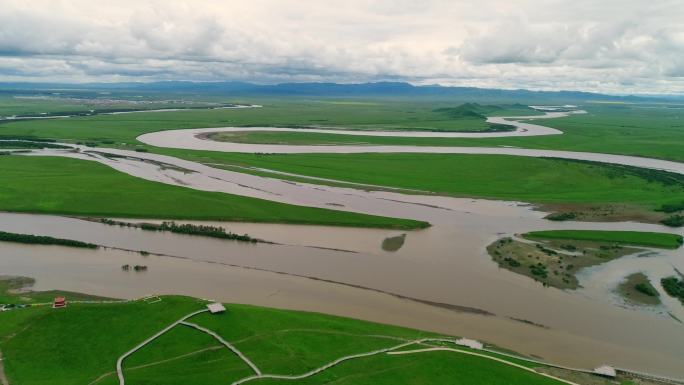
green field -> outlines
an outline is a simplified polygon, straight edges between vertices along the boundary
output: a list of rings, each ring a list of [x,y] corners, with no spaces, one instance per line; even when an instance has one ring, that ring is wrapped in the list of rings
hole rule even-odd
[[[616,292],[631,303],[639,305],[649,305],[653,306],[661,303],[658,292],[649,279],[645,274],[640,272],[631,274],[624,278],[626,279],[617,286]]]
[[[498,138],[412,138],[355,136],[308,133],[276,133],[254,132],[239,136],[238,141],[255,143],[342,144],[348,143],[376,145],[470,146],[514,146],[528,148],[593,152],[642,156],[680,161],[684,161],[684,153],[678,145],[684,141],[684,108],[670,108],[666,105],[609,105],[587,104],[579,107],[587,110],[589,114],[575,115],[563,118],[540,120],[539,124],[560,129],[565,134],[546,136]]]
[[[524,234],[525,238],[536,239],[561,239],[605,242],[632,245],[653,247],[671,249],[679,248],[683,242],[682,236],[677,234],[647,232],[627,231],[609,231],[587,230],[552,230],[548,231],[535,231]]]
[[[263,101],[264,108],[233,110],[206,110],[83,117],[66,119],[0,123],[0,136],[35,136],[75,142],[91,142],[108,147],[143,148],[149,151],[225,167],[250,166],[356,183],[420,190],[453,196],[513,200],[550,205],[549,211],[577,211],[579,220],[636,220],[646,222],[660,222],[667,215],[654,211],[664,205],[681,203],[684,199],[684,184],[679,177],[666,176],[663,183],[662,173],[608,165],[600,165],[558,160],[486,155],[394,154],[302,154],[278,155],[244,154],[157,148],[138,143],[135,139],[140,134],[164,129],[227,126],[319,126],[364,129],[411,129],[456,130],[484,129],[484,119],[449,111],[460,104],[425,100],[412,102],[381,99],[359,100],[308,100],[294,97],[291,101],[271,98]],[[565,118],[545,120],[541,123],[561,128],[566,134],[553,136],[485,139],[433,138],[396,138],[303,133],[270,133],[260,132],[236,134],[234,140],[266,143],[324,144],[345,143],[482,146],[508,145],[535,148],[606,152],[650,156],[684,161],[680,145],[684,140],[684,127],[681,122],[682,109],[662,104],[587,104],[582,106],[590,113]],[[479,114],[529,114],[528,109],[510,104],[496,111],[483,111],[484,106],[472,107]],[[273,176],[273,174],[240,169],[255,174]]]
[[[462,103],[449,103],[442,100],[397,101],[378,99],[353,101],[313,100],[294,98],[289,99],[263,99],[264,108],[235,110],[206,110],[118,115],[108,115],[52,120],[9,122],[0,125],[0,136],[33,136],[75,141],[115,140],[119,145],[136,145],[135,137],[143,133],[167,129],[232,126],[314,126],[368,129],[481,130],[488,127],[483,119],[465,116],[454,116],[434,110],[456,107]],[[564,135],[481,139],[471,138],[402,138],[350,136],[340,137],[333,135],[304,133],[248,134],[258,142],[287,142],[291,137],[297,143],[364,142],[371,144],[465,146],[515,146],[531,148],[569,150],[635,155],[675,160],[684,160],[684,154],[678,146],[684,139],[683,108],[666,104],[605,104],[587,103],[579,106],[590,113],[563,118],[543,120],[543,124],[564,130]],[[530,111],[506,104],[501,111],[485,113],[489,115],[527,115]]]
[[[684,177],[675,174],[611,165],[555,159],[496,155],[369,153],[359,154],[244,154],[205,152],[192,152],[192,159],[199,162],[218,162],[231,169],[229,165],[250,166],[310,176],[363,184],[370,184],[407,189],[427,191],[443,195],[521,201],[544,204],[586,206],[629,205],[607,216],[657,222],[666,215],[654,211],[664,205],[684,202]],[[572,208],[567,209],[590,211],[586,207]],[[181,150],[167,151],[176,156]],[[269,175],[262,172],[253,172],[262,175]],[[242,168],[240,172],[251,172]],[[598,212],[588,213],[597,216]],[[313,183],[328,183],[317,181]]]
[[[539,120],[538,124],[560,129],[565,134],[548,136],[499,138],[425,138],[377,137],[358,135],[341,135],[317,133],[267,132],[244,132],[231,137],[223,133],[223,140],[245,143],[308,144],[349,144],[394,145],[449,146],[513,146],[530,148],[623,154],[684,161],[684,154],[678,146],[684,141],[684,109],[669,108],[665,105],[646,105],[642,106],[620,105],[600,105],[591,104],[580,107],[588,110],[588,114],[574,115],[563,118]]]
[[[192,312],[204,308],[205,301],[187,297],[163,296],[160,301],[137,301],[125,303],[69,304],[66,309],[52,309],[47,306],[35,306],[0,313],[0,344],[5,372],[11,384],[51,385],[92,384],[118,384],[114,368],[118,357],[164,327]],[[214,331],[237,348],[266,374],[301,374],[342,357],[396,346],[408,341],[435,336],[420,331],[319,314],[229,304],[227,313],[219,315],[199,314],[188,321]],[[522,369],[481,357],[452,352],[431,352],[406,355],[379,354],[346,362],[297,383],[310,384],[338,383],[343,384],[521,384],[559,384],[559,382]],[[184,325],[179,325],[125,359],[123,368],[128,384],[204,384],[229,383],[253,374],[245,363],[209,335]],[[487,356],[503,358],[512,363],[533,368],[541,365],[501,356],[493,353],[481,352]],[[472,352],[468,349],[441,343],[426,342],[422,347],[448,346]],[[292,381],[262,379],[253,383],[292,383]],[[402,350],[422,348],[416,344]]]
[[[490,128],[481,114],[474,116],[452,116],[447,113],[433,111],[438,107],[453,107],[453,105],[441,103],[436,105],[430,102],[402,103],[384,101],[364,102],[309,101],[301,100],[290,102],[282,100],[266,101],[262,108],[242,109],[195,110],[157,113],[156,112],[116,115],[102,115],[62,119],[7,122],[0,126],[0,136],[33,136],[75,141],[79,140],[86,141],[111,140],[131,145],[136,144],[135,138],[143,133],[167,129],[233,126],[304,126],[349,127],[359,129],[399,129],[453,131],[478,131]],[[520,113],[520,109],[513,108],[496,110],[500,112]],[[525,114],[534,114],[533,110],[525,109]]]
[[[169,108],[197,108],[214,106],[218,104],[205,96],[201,101],[190,95],[183,95],[180,101],[177,96],[167,95],[163,97],[147,97],[143,98],[122,93],[103,93],[91,91],[70,91],[65,93],[47,95],[43,92],[24,92],[13,95],[9,93],[4,94],[0,93],[0,117],[17,116],[53,116],[79,114],[88,114],[117,111],[147,110]]]
[[[271,132],[252,132],[238,136],[237,141],[253,143],[337,144],[402,145],[447,146],[514,146],[528,148],[581,151],[642,156],[680,161],[684,161],[684,154],[678,146],[684,141],[684,108],[670,108],[666,105],[609,105],[589,104],[580,106],[590,113],[561,118],[540,120],[539,124],[560,129],[565,134],[546,136],[498,138],[416,138],[382,137],[336,135],[332,134]]]
[[[627,247],[610,242],[581,240],[532,237],[526,234],[522,236],[536,242],[529,242],[507,237],[498,240],[488,246],[487,250],[491,257],[500,267],[530,278],[544,285],[562,289],[575,290],[581,286],[576,274],[585,268],[602,264],[624,256],[636,253],[639,249],[632,247]]]
[[[373,216],[323,209],[296,206],[222,193],[206,192],[139,179],[90,161],[51,157],[0,156],[0,179],[4,181],[0,186],[0,210],[9,211],[108,217],[191,219],[261,222],[269,222],[398,228],[417,228],[427,225],[422,222]]]

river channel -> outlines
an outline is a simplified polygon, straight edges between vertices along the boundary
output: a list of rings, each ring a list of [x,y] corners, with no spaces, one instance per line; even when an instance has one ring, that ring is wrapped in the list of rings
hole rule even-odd
[[[224,170],[172,157],[114,149],[94,148],[72,145],[79,150],[36,150],[27,156],[63,156],[99,162],[136,177],[207,191],[219,191],[293,204],[429,221],[432,228],[406,232],[387,230],[270,224],[220,223],[229,230],[274,242],[253,244],[111,226],[82,219],[44,215],[0,213],[0,230],[75,239],[108,246],[97,251],[54,247],[1,244],[0,273],[7,275],[22,275],[37,278],[35,289],[64,289],[118,297],[131,298],[153,293],[185,294],[226,301],[323,312],[477,338],[560,364],[588,368],[607,363],[621,367],[684,378],[680,357],[684,357],[684,326],[674,318],[684,320],[684,308],[673,300],[655,308],[629,307],[619,302],[611,292],[623,276],[642,270],[654,279],[673,274],[674,268],[684,271],[682,251],[656,251],[648,257],[627,256],[580,274],[582,288],[574,292],[542,287],[530,279],[499,268],[486,253],[485,246],[502,236],[543,229],[590,229],[660,231],[674,232],[664,226],[635,223],[552,222],[542,219],[545,214],[524,203],[406,194],[389,191],[373,191],[292,182]],[[636,157],[587,154],[605,161],[684,172],[684,164]],[[381,249],[383,239],[407,233],[404,245],[394,253]],[[144,264],[150,268],[144,273],[121,271],[124,264]],[[528,151],[528,156],[539,156],[539,150],[492,148],[504,151]],[[259,145],[239,144],[253,147],[248,152],[259,152]],[[585,154],[547,150],[543,153]],[[484,154],[489,149],[467,148]],[[378,146],[365,146],[370,153]]]

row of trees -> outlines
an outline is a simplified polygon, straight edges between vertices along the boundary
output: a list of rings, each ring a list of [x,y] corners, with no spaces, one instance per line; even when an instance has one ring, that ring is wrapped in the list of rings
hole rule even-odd
[[[172,221],[165,221],[160,224],[148,223],[134,224],[132,223],[116,221],[108,219],[101,219],[101,222],[105,224],[139,228],[143,230],[152,231],[166,231],[181,234],[204,236],[222,239],[234,240],[238,241],[254,243],[258,242],[258,239],[253,238],[246,234],[238,234],[228,231],[222,227],[206,225],[182,224],[178,224]]]

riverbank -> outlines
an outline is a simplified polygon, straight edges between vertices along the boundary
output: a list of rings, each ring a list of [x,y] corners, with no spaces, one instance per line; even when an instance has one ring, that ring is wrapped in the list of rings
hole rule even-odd
[[[69,218],[36,215],[0,214],[0,229],[35,233],[70,239],[85,240],[105,246],[97,250],[69,249],[55,246],[7,245],[3,247],[3,271],[7,274],[36,276],[36,290],[59,288],[121,298],[135,298],[151,293],[181,293],[198,297],[298,310],[315,311],[455,335],[465,335],[524,353],[571,366],[592,367],[606,362],[606,357],[617,366],[677,376],[679,349],[684,345],[679,332],[681,326],[670,317],[612,306],[603,295],[591,300],[540,285],[526,278],[500,269],[481,254],[489,239],[505,229],[517,229],[522,232],[540,228],[545,221],[531,215],[529,208],[508,206],[502,202],[492,202],[485,208],[464,200],[461,210],[485,214],[491,219],[484,224],[478,215],[447,211],[457,225],[440,225],[418,232],[408,232],[403,247],[395,252],[385,252],[381,246],[384,239],[405,232],[387,230],[244,223],[205,223],[281,244],[249,243],[107,225]],[[681,260],[668,254],[649,257],[647,267],[663,266],[665,276]],[[121,271],[123,264],[149,266],[148,271],[137,274]],[[618,224],[575,224],[581,228],[611,227],[618,228]],[[653,225],[619,224],[620,228],[647,230]],[[606,320],[605,327],[596,324],[583,314],[591,314]],[[645,322],[655,326],[647,333],[636,333]],[[320,248],[321,246],[347,249],[343,251]],[[143,256],[137,250],[150,251]]]
[[[564,383],[555,378],[569,376],[607,385],[609,381],[586,374],[556,369],[553,377],[539,375],[548,369],[545,365],[508,352],[497,354],[498,348],[488,345],[483,349],[461,346],[456,337],[326,315],[233,304],[226,304],[226,313],[215,315],[200,312],[209,301],[195,298],[174,296],[155,296],[136,300],[116,303],[92,297],[88,303],[68,302],[67,309],[51,309],[47,306],[33,306],[0,313],[4,326],[0,328],[0,347],[4,354],[3,363],[10,381],[36,383],[48,378],[54,383],[79,381],[85,383],[109,383],[115,379],[114,362],[126,351],[183,316],[197,314],[135,352],[123,362],[121,375],[130,383],[144,382],[169,384],[186,383],[201,384],[229,380],[234,382],[250,377],[250,368],[239,361],[241,357],[258,373],[303,373],[325,365],[305,383],[315,384],[327,382],[333,378],[342,379],[342,384],[356,383],[361,379],[375,382],[401,383],[409,376],[415,384],[451,383],[453,378],[486,383],[505,379],[507,384],[525,384],[553,385]],[[455,347],[454,354],[385,355],[385,351],[408,351],[413,344],[436,348]],[[210,332],[239,355],[234,355],[210,336],[196,330]],[[82,363],[77,367],[63,367],[63,359]],[[25,294],[40,298],[48,294],[23,290]],[[324,366],[348,355],[349,362]],[[55,354],[54,346],[59,346],[59,355]],[[438,371],[431,370],[436,366],[444,369]],[[13,281],[31,282],[24,278]],[[39,361],[27,357],[42,357]],[[14,335],[18,329],[25,332]]]

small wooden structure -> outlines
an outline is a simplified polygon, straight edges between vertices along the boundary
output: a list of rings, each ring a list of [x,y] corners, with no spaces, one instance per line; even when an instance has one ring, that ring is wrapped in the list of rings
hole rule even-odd
[[[211,303],[206,306],[211,314],[215,314],[224,313],[226,310],[224,306],[220,303],[216,302],[217,303]]]
[[[54,300],[52,307],[55,308],[63,308],[67,306],[67,303],[65,298],[63,297],[56,297]]]

